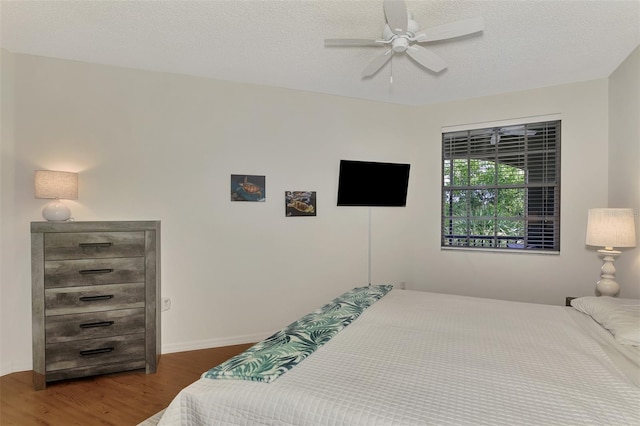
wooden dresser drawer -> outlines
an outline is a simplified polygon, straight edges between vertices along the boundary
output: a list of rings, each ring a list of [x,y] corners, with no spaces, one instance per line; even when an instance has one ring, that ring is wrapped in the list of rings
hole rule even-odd
[[[46,371],[53,371],[63,369],[69,369],[86,366],[134,360],[139,359],[144,360],[145,356],[145,334],[138,334],[68,342],[48,344],[46,346],[47,355],[46,360]]]
[[[44,298],[45,296],[45,316],[72,314],[106,311],[117,309],[136,308],[145,306],[145,287],[143,282],[138,283],[131,283],[93,286],[71,287],[73,288],[64,287],[45,290]]]
[[[33,385],[35,389],[44,389],[49,382],[143,368],[146,373],[156,373],[161,347],[160,288],[160,221],[77,221],[73,222],[31,222],[31,260]]]
[[[135,257],[145,256],[145,249],[144,232],[87,232],[83,233],[51,233],[46,235],[44,241],[44,254],[45,260],[56,260],[102,258]]]
[[[143,282],[145,278],[145,266],[143,257],[135,257],[133,258],[93,259],[46,261],[44,265],[44,282],[45,288],[67,287],[118,283],[137,282]]]
[[[62,315],[48,316],[45,321],[46,325],[46,340],[48,344],[76,340],[94,339],[121,335],[141,333],[145,333],[145,317],[144,308],[136,309],[123,309],[108,311],[79,314]]]

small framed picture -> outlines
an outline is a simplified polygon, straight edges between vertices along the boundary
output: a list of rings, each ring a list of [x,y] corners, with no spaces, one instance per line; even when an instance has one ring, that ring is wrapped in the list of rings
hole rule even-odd
[[[317,211],[316,202],[316,191],[285,191],[285,214],[287,217],[300,216],[316,216]]]
[[[243,201],[264,202],[266,198],[266,177],[257,175],[237,175],[231,174],[231,201]]]

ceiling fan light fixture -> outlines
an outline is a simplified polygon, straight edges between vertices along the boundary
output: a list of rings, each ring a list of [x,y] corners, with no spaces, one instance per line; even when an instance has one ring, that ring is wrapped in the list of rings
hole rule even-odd
[[[392,42],[392,48],[396,53],[405,52],[409,46],[409,42],[407,38],[403,37],[395,38]]]

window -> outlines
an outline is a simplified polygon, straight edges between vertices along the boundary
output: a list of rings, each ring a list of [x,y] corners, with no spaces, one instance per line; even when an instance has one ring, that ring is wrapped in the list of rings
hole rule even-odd
[[[441,247],[446,248],[458,247],[484,249],[560,252],[560,120],[508,126],[446,132],[442,134],[442,220]]]

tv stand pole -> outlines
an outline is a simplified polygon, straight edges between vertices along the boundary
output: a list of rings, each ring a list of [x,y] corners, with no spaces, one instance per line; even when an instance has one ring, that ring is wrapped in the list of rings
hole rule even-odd
[[[368,282],[370,287],[371,285],[371,280],[372,260],[371,262],[372,257],[371,234],[372,212],[371,207],[368,207]]]

